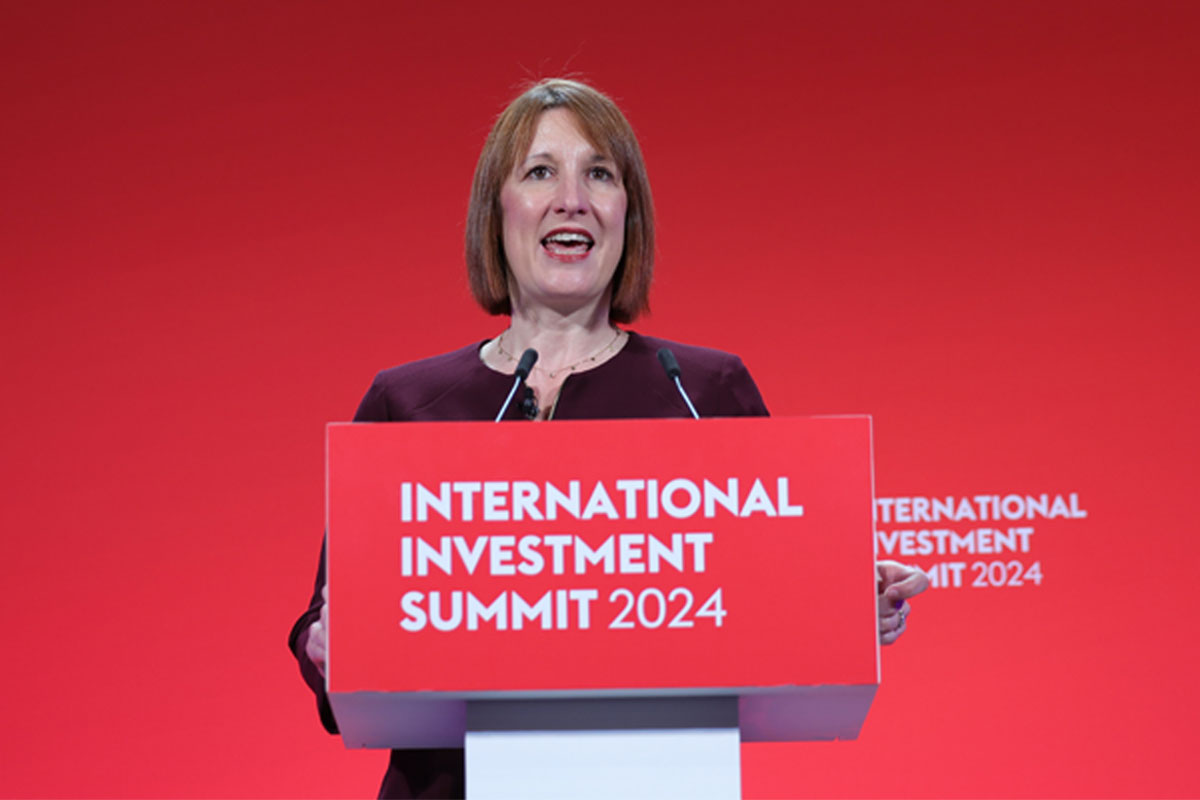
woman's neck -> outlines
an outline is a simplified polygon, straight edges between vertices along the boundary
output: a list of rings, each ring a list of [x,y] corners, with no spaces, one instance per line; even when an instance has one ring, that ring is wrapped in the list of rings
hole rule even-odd
[[[505,351],[519,355],[527,348],[536,349],[539,355],[537,366],[544,372],[556,372],[595,355],[613,342],[618,331],[609,319],[607,302],[590,308],[576,310],[565,314],[543,307],[532,309],[514,307],[509,328],[503,335],[502,345]]]
[[[539,373],[555,373],[594,355],[611,343],[618,331],[608,316],[611,296],[608,292],[585,305],[569,308],[556,308],[536,302],[525,302],[519,291],[511,290],[512,316],[508,329],[503,334],[503,346],[506,351],[520,355],[527,347],[538,351]]]
[[[520,356],[528,347],[537,350],[538,358],[525,383],[534,392],[538,420],[552,417],[563,382],[572,374],[594,368],[614,357],[628,340],[628,334],[614,326],[608,316],[608,303],[604,302],[588,312],[559,313],[540,307],[533,313],[514,302],[510,326],[496,338],[486,343],[479,353],[484,365],[501,372],[512,373]]]

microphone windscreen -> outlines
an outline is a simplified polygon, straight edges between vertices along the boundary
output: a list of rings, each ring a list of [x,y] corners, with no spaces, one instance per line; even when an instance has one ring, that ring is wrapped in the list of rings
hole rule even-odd
[[[538,358],[538,354],[536,350],[532,348],[528,348],[522,353],[515,371],[515,374],[523,380],[527,378],[533,366],[536,362]]]
[[[682,373],[675,357],[670,349],[664,347],[657,350],[657,358],[664,369],[669,379],[673,380]]]

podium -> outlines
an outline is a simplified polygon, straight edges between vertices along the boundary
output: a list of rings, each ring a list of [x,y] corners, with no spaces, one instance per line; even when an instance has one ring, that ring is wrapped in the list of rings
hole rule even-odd
[[[556,422],[544,425],[477,423],[331,424],[327,431],[329,646],[325,685],[347,747],[466,747],[468,797],[737,797],[740,793],[739,742],[856,738],[879,682],[870,417],[840,417]]]

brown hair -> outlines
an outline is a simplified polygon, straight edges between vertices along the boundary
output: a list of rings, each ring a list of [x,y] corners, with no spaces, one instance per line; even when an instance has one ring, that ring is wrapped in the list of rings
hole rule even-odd
[[[582,131],[596,150],[616,162],[627,196],[623,252],[614,274],[610,318],[616,322],[630,322],[640,313],[647,310],[654,255],[654,226],[652,198],[641,151],[631,126],[614,102],[602,93],[582,83],[564,79],[548,79],[536,83],[510,103],[500,115],[484,143],[474,176],[466,226],[466,260],[469,284],[474,297],[491,314],[511,314],[502,232],[501,188],[519,160],[527,154],[542,112],[561,107],[573,113]]]

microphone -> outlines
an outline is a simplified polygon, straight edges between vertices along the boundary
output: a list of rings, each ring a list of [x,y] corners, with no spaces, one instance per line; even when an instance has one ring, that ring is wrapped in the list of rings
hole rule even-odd
[[[503,417],[513,399],[518,388],[527,377],[538,358],[538,352],[532,348],[528,348],[522,354],[519,360],[514,374],[515,378],[511,389],[494,421],[499,422]]]
[[[536,420],[539,410],[535,395],[532,389],[526,384],[524,391],[524,395],[519,404],[523,414],[527,420]]]
[[[681,370],[675,357],[670,349],[664,347],[657,350],[657,357],[669,379],[673,380],[677,388],[687,405],[692,415],[696,419],[700,418],[693,404],[681,383]]]
[[[522,354],[519,360],[514,374],[521,380],[527,379],[532,368],[538,359],[538,352],[532,348],[527,348]]]

